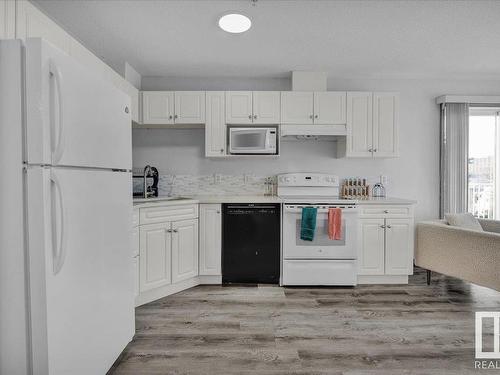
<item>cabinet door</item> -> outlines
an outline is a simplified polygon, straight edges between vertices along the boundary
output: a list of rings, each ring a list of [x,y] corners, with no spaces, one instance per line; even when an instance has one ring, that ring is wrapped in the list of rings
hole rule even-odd
[[[358,256],[358,274],[363,275],[384,275],[384,218],[379,219],[359,219],[359,234],[360,244]]]
[[[177,221],[172,223],[172,282],[174,283],[194,277],[198,275],[198,219]]]
[[[16,38],[25,40],[32,37],[41,37],[53,45],[64,51],[65,53],[70,54],[72,38],[64,30],[27,0],[16,1]],[[12,3],[15,1],[7,1]]]
[[[175,112],[174,117],[175,123],[182,124],[205,124],[205,91],[175,91]]]
[[[15,20],[16,16],[15,11],[16,5],[15,1],[9,0],[0,0],[0,39],[15,39]]]
[[[314,92],[314,124],[346,124],[346,92]]]
[[[313,92],[300,92],[281,92],[281,120],[283,124],[313,124]]]
[[[143,124],[174,124],[174,92],[154,91],[145,91],[142,93],[143,99]]]
[[[222,235],[221,218],[221,204],[200,204],[199,218],[200,222],[199,235],[199,244],[200,248],[199,257],[199,275],[221,275],[221,239]]]
[[[134,298],[136,298],[139,296],[140,288],[140,282],[139,278],[140,272],[139,255],[135,255],[132,260],[133,264],[134,280]]]
[[[346,157],[372,157],[373,142],[372,111],[372,94],[368,92],[347,92],[347,118]]]
[[[397,157],[399,153],[398,130],[399,104],[399,95],[396,93],[390,93],[374,92],[373,97],[373,157]]]
[[[225,111],[225,93],[222,91],[214,91],[210,92],[206,92],[206,115],[205,138],[205,153],[206,157],[218,157],[226,155],[226,134]]]
[[[172,241],[171,226],[170,222],[163,223],[144,225],[140,227],[140,254],[139,258],[140,264],[140,291],[142,292],[166,285],[171,284],[171,247]]]
[[[280,92],[276,91],[253,91],[253,124],[280,124]]]
[[[252,91],[226,91],[226,124],[250,124],[253,122],[252,99]]]
[[[385,273],[389,275],[406,275],[411,274],[412,254],[413,233],[412,228],[412,219],[386,219],[386,235],[385,258]]]

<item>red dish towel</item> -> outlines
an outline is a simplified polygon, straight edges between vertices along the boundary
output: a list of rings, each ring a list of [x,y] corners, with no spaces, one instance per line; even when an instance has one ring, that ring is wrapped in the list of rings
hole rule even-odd
[[[330,240],[340,240],[342,236],[342,212],[341,208],[329,208],[328,213],[328,235]]]

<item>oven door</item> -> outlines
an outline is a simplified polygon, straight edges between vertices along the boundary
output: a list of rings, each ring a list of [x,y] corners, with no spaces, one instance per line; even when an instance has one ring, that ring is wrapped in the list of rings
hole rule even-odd
[[[350,205],[327,205],[285,204],[283,212],[283,255],[284,259],[357,259],[356,245],[357,233],[357,207]],[[300,238],[302,207],[314,207],[318,208],[315,235],[313,241],[305,241]],[[338,207],[342,208],[342,228],[340,240],[330,240],[328,236],[328,209]]]
[[[229,128],[229,152],[232,154],[273,154],[276,152],[276,148],[269,144],[269,128]]]

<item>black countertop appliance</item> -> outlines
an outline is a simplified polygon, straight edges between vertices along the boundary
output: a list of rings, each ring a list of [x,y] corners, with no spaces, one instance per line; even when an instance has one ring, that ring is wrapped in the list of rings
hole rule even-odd
[[[279,283],[280,269],[280,204],[223,204],[223,240],[222,279],[223,283]]]

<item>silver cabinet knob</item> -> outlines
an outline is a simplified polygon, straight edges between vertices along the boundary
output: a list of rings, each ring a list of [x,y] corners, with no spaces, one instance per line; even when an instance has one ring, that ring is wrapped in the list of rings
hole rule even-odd
[[[311,115],[309,117],[310,119],[314,119],[312,118],[315,116]]]
[[[251,119],[252,119],[252,115],[248,115],[248,118]]]
[[[221,153],[224,153],[224,149],[222,147],[220,150]]]
[[[174,233],[178,233],[178,230],[176,229],[173,230]]]
[[[222,212],[219,210],[217,210],[217,214],[220,214]]]
[[[167,233],[171,233],[173,231],[171,229],[167,229],[166,231]]]
[[[254,115],[253,118],[256,119],[257,119],[257,115]]]
[[[389,210],[384,210],[384,213],[388,214],[389,212]]]
[[[386,228],[386,226],[384,225],[379,226],[382,228]]]
[[[377,149],[373,149],[373,152],[377,152]]]
[[[388,225],[385,227],[390,229],[391,227],[391,225]]]
[[[174,119],[177,119],[178,117],[178,115],[174,115]]]
[[[318,119],[318,115],[315,115],[314,118],[317,119]]]
[[[373,150],[374,149],[370,148],[369,147],[368,152],[373,152]]]
[[[171,114],[168,118],[171,120],[173,117]]]

